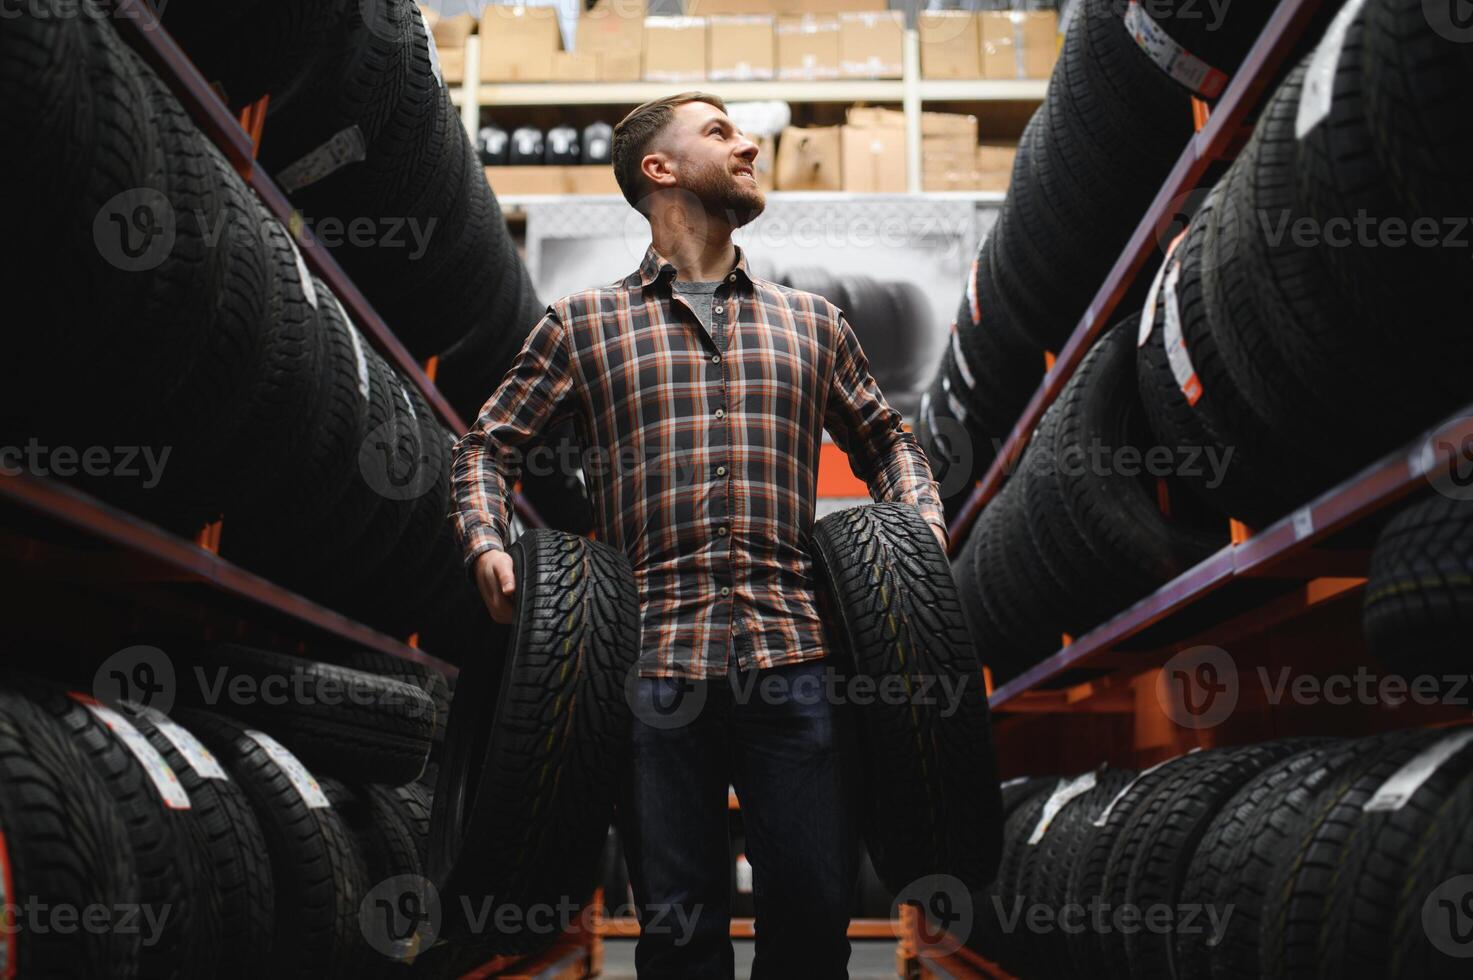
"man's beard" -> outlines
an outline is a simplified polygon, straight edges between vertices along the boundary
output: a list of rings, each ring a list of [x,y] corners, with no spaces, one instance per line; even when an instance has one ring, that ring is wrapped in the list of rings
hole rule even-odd
[[[765,207],[765,197],[755,182],[747,184],[724,166],[713,163],[692,175],[683,188],[698,198],[708,213],[726,220],[734,228],[742,227],[760,215]]]

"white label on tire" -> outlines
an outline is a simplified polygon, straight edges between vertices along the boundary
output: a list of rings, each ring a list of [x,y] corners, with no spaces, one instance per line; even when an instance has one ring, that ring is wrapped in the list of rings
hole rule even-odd
[[[161,735],[169,741],[201,778],[209,779],[228,780],[228,775],[213,754],[190,732],[157,709],[151,707],[128,702],[127,707],[129,711],[146,719],[157,728]]]
[[[735,861],[735,882],[736,890],[741,894],[753,894],[753,876],[752,867],[745,854],[738,854]]]
[[[1459,752],[1473,737],[1473,729],[1467,729],[1448,735],[1424,750],[1405,764],[1381,785],[1376,792],[1363,806],[1363,812],[1379,812],[1394,811],[1402,808],[1439,767]]]
[[[1200,751],[1200,747],[1196,747],[1184,755],[1172,757],[1141,771],[1133,778],[1114,796],[1101,813],[1093,822],[1093,826],[1100,828],[1105,826],[1111,813],[1116,806],[1136,785],[1142,778],[1179,759]]]
[[[958,330],[954,327],[950,340],[952,349],[953,361],[969,390],[976,388],[976,380],[969,368],[966,358],[960,348]]]
[[[1093,788],[1097,781],[1096,771],[1090,771],[1068,782],[1059,784],[1046,802],[1037,824],[1026,843],[1036,845],[1042,840],[1050,824],[1067,803]]]
[[[1024,776],[1020,776],[1006,781],[1000,784],[999,790],[1005,790],[1014,786],[1024,784],[1032,777]]]
[[[318,299],[314,282],[296,242],[294,237],[288,234],[288,240],[292,249],[297,272],[305,297],[315,311],[318,307]]]
[[[1181,271],[1180,261],[1172,264],[1164,282],[1165,298],[1165,314],[1164,345],[1173,375],[1189,405],[1194,406],[1202,395],[1202,386],[1189,356],[1182,331],[1181,320],[1177,289]]]
[[[1328,117],[1331,108],[1336,70],[1350,25],[1364,4],[1364,0],[1350,0],[1338,13],[1315,50],[1305,75],[1296,118],[1296,138],[1301,140],[1311,131]]]
[[[165,805],[171,809],[191,809],[188,793],[179,782],[177,776],[160,753],[148,742],[146,737],[122,715],[89,697],[77,692],[69,692],[70,696],[92,712],[123,744],[137,760],[154,785]]]
[[[288,195],[328,176],[347,164],[364,160],[366,156],[366,143],[361,129],[355,124],[333,136],[326,142],[281,170],[276,176],[278,183]]]
[[[942,382],[943,390],[946,396],[948,407],[956,421],[965,423],[967,417],[967,412],[965,407],[955,396],[952,391],[949,379],[943,375]]]
[[[428,54],[433,74],[439,87],[443,89],[445,83],[435,40],[432,32],[424,16],[423,9],[417,4],[415,8],[421,22],[421,26],[426,38]]]
[[[258,744],[286,775],[308,808],[330,808],[330,802],[323,792],[318,782],[301,762],[284,746],[266,733],[250,729],[246,734]]]
[[[1292,523],[1295,534],[1295,540],[1300,541],[1311,535],[1314,530],[1313,512],[1308,506],[1293,512]]]
[[[337,307],[346,325],[353,346],[358,379],[358,388],[361,396],[365,402],[369,401],[371,388],[369,368],[359,332],[346,312],[335,294],[329,293],[330,297]]]
[[[1216,98],[1227,85],[1228,75],[1187,51],[1144,11],[1138,0],[1132,0],[1124,18],[1124,25],[1138,45],[1157,66],[1170,77],[1204,98]]]

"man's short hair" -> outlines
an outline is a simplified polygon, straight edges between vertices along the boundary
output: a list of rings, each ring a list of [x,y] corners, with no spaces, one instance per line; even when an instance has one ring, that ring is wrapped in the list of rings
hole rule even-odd
[[[641,159],[650,152],[650,147],[655,138],[673,118],[675,106],[691,102],[704,102],[726,112],[725,102],[717,95],[696,91],[689,91],[647,102],[632,110],[614,127],[611,154],[611,160],[616,180],[627,202],[644,214],[642,201],[646,194],[645,179],[640,168]]]

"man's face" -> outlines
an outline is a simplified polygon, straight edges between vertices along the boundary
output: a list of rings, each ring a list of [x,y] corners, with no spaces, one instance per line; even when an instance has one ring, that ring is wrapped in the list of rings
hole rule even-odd
[[[740,227],[755,218],[765,208],[765,198],[755,179],[754,163],[759,151],[758,146],[736,129],[724,112],[705,102],[690,102],[674,107],[674,117],[661,138],[677,180],[677,186],[695,195],[709,212],[730,220],[732,227]]]

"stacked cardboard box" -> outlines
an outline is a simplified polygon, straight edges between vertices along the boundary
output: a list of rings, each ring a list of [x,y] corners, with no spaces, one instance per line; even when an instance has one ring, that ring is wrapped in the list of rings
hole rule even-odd
[[[1058,51],[1058,13],[1050,11],[1042,12],[985,12],[981,14],[982,77],[992,79],[1030,78],[1043,79],[1051,75]]]
[[[837,79],[840,75],[840,23],[836,14],[814,14],[788,15],[778,17],[776,27],[777,55],[777,74],[780,79],[797,80]]]
[[[642,77],[644,44],[644,14],[642,4],[631,7],[626,1],[615,4],[602,3],[583,13],[578,20],[575,45],[576,53],[593,61],[593,78],[603,81],[637,81]]]
[[[874,12],[844,12],[838,14],[840,75],[849,78],[900,78],[902,73],[903,29],[903,14],[900,10]]]
[[[934,112],[923,112],[921,124],[922,134],[922,190],[953,190],[974,189],[980,180],[977,173],[978,124],[974,115]]]
[[[842,137],[842,182],[844,190],[854,192],[904,193],[907,185],[907,170],[904,113],[893,110],[854,106],[847,111]]]
[[[1004,141],[985,141],[976,148],[978,182],[975,189],[985,191],[1006,192],[1009,187],[1014,163],[1017,152],[1017,143]]]
[[[775,185],[778,190],[842,190],[842,149],[841,126],[799,128],[790,126],[783,130],[778,141]]]
[[[940,11],[922,11],[917,14],[917,29],[921,52],[921,70],[923,77],[942,79],[975,79],[981,77],[981,49],[978,14],[966,11],[944,10]]]
[[[923,77],[942,79],[1013,79],[1020,78],[1047,79],[1051,74],[1058,50],[1058,13],[1053,11],[972,13],[964,11],[944,10],[918,12],[917,27],[921,51],[921,70]]]
[[[563,51],[556,9],[551,7],[516,7],[495,5],[484,8],[480,23],[480,77],[482,81],[547,81],[552,79],[554,54]]]
[[[468,13],[451,17],[442,17],[437,11],[424,7],[419,7],[426,25],[431,31],[443,80],[446,84],[461,84],[465,76],[465,40],[476,28],[477,19]]]
[[[716,15],[708,18],[708,32],[707,73],[710,80],[769,80],[775,77],[776,45],[774,16],[763,14],[744,15]]]
[[[665,82],[705,81],[707,69],[707,18],[694,16],[650,16],[644,20],[644,79]]]

